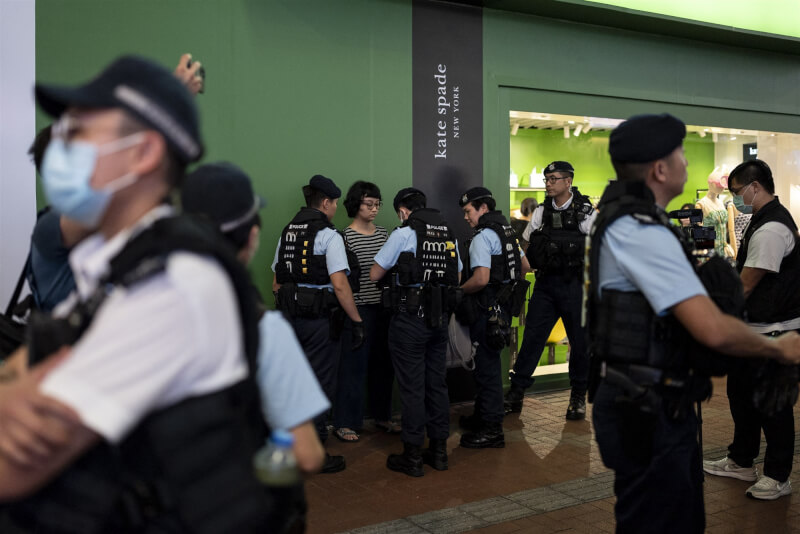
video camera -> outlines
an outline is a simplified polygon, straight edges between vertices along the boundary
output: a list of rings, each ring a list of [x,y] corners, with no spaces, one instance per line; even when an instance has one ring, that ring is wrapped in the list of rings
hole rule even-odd
[[[682,230],[686,237],[693,246],[695,250],[710,249],[714,249],[714,244],[716,237],[716,232],[714,228],[702,226],[703,217],[703,213],[701,209],[685,209],[683,210],[675,210],[668,213],[669,218],[681,220],[684,219],[689,219],[689,226],[680,225]]]

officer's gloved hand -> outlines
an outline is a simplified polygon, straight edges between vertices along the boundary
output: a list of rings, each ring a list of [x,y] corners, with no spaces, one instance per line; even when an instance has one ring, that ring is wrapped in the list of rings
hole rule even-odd
[[[352,321],[352,340],[351,349],[355,350],[361,347],[365,341],[366,337],[365,329],[363,321],[357,321],[359,322]]]

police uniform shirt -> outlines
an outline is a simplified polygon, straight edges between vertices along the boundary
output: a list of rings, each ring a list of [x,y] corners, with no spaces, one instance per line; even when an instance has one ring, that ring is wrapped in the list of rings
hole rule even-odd
[[[502,244],[497,233],[489,229],[484,228],[474,236],[469,246],[470,266],[471,270],[477,267],[485,267],[491,269],[491,256],[502,254]],[[519,247],[520,256],[524,258],[524,251]]]
[[[261,393],[262,409],[265,419],[272,429],[291,429],[311,419],[330,408],[330,403],[321,388],[296,337],[293,329],[280,312],[266,311],[259,324],[259,328],[261,343],[259,347],[257,379]]]
[[[696,295],[708,295],[689,262],[678,239],[668,229],[656,224],[645,224],[638,221],[632,216],[623,216],[612,223],[607,229],[603,237],[599,258],[599,277],[598,292],[605,289],[634,292],[638,291],[642,292],[655,313],[661,315],[666,313],[675,305]]]
[[[533,231],[541,228],[543,224],[544,205],[539,205],[534,211],[531,216],[531,220],[523,232],[522,239],[526,241],[530,241],[530,236]],[[589,234],[592,226],[597,215],[597,210],[593,210],[579,225],[579,231],[585,235]],[[562,206],[558,206],[553,198],[552,205],[556,211],[562,211],[569,208],[574,198],[574,194],[570,193],[570,197]]]
[[[41,391],[69,406],[78,413],[84,425],[112,443],[118,443],[150,412],[176,403],[186,398],[221,390],[245,378],[248,370],[243,348],[241,322],[233,286],[223,267],[210,258],[183,252],[176,252],[170,255],[164,272],[154,275],[128,290],[115,288],[98,311],[90,327],[72,349],[70,355],[45,378],[40,387]],[[77,291],[56,309],[55,315],[63,315],[71,301],[89,296],[109,267],[109,262],[123,247],[131,236],[160,218],[173,214],[172,208],[161,206],[150,211],[132,228],[119,233],[107,242],[99,233],[86,239],[71,252],[70,261],[76,280]]]
[[[744,267],[762,269],[771,273],[779,272],[782,260],[791,253],[795,245],[795,237],[792,231],[785,225],[778,222],[772,221],[766,223],[756,230],[750,238]],[[754,332],[763,333],[800,329],[800,318],[778,323],[748,323]]]
[[[313,255],[325,255],[327,268],[329,275],[337,272],[344,271],[345,275],[349,275],[349,268],[344,241],[340,234],[336,230],[329,228],[323,228],[316,235],[313,250]],[[301,283],[297,285],[304,287],[325,288],[332,290],[333,287],[331,283],[320,285]],[[281,242],[281,238],[277,244],[274,258],[271,267],[274,273],[278,259]]]
[[[401,253],[406,252],[411,252],[416,254],[417,242],[417,237],[415,231],[409,226],[395,229],[375,257],[375,263],[385,270],[389,270],[395,266]],[[458,243],[459,242],[455,241],[455,248],[458,261],[458,269],[459,273],[463,270],[463,265],[459,254]]]

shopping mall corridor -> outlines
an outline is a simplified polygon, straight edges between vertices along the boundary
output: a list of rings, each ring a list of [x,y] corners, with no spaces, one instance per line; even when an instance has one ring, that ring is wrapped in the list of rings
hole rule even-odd
[[[427,466],[423,478],[413,478],[385,469],[386,455],[403,449],[398,435],[381,434],[368,423],[358,443],[344,443],[332,438],[328,443],[329,453],[346,455],[347,469],[339,474],[315,476],[306,486],[310,508],[308,534],[340,533],[455,533],[459,532],[502,533],[614,533],[612,473],[603,466],[592,432],[590,404],[587,421],[569,422],[564,420],[569,394],[568,390],[528,395],[521,415],[508,416],[504,422],[506,445],[504,449],[470,450],[459,447],[458,416],[470,413],[472,404],[454,405],[451,414],[451,434],[448,444],[450,470],[440,473]],[[705,477],[707,533],[749,532],[770,534],[800,531],[800,439],[796,440],[794,472],[791,477],[796,493],[773,502],[754,501],[743,494],[750,483],[725,478]],[[715,393],[710,402],[703,404],[705,459],[723,457],[734,427],[728,409],[724,379],[715,380]],[[800,428],[797,410],[795,428]]]

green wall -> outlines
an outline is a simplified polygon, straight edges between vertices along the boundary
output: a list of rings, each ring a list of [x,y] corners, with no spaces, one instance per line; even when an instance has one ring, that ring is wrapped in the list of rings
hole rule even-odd
[[[303,202],[300,188],[313,174],[321,173],[333,179],[344,190],[357,179],[373,180],[382,188],[384,199],[391,201],[397,189],[411,184],[411,4],[406,1],[248,0],[136,0],[36,0],[36,45],[37,79],[49,83],[77,83],[87,79],[122,52],[147,55],[173,68],[183,52],[190,52],[207,67],[207,92],[198,97],[207,152],[204,161],[227,160],[237,163],[253,177],[257,191],[267,199],[261,247],[252,267],[256,284],[270,297],[271,272],[267,272],[279,232]],[[385,207],[376,222],[394,228],[397,216]],[[342,206],[334,222],[343,227],[348,221]],[[46,126],[48,118],[37,115],[37,127]]]
[[[538,172],[533,178],[534,183],[533,187],[543,187],[541,172],[546,165],[555,160],[569,161],[576,170],[574,183],[582,193],[592,197],[599,197],[614,174],[608,155],[608,131],[596,131],[565,139],[561,130],[520,129],[516,136],[510,136],[510,157],[511,167],[520,177],[530,172],[535,164]],[[685,156],[689,162],[688,179],[683,194],[672,201],[667,208],[676,210],[685,202],[695,202],[696,189],[706,189],[708,176],[714,168],[714,146],[710,136],[702,138],[693,133],[688,135],[684,143]],[[518,203],[527,196],[543,197],[543,192],[538,195],[520,191],[512,193],[512,207],[518,207]]]

